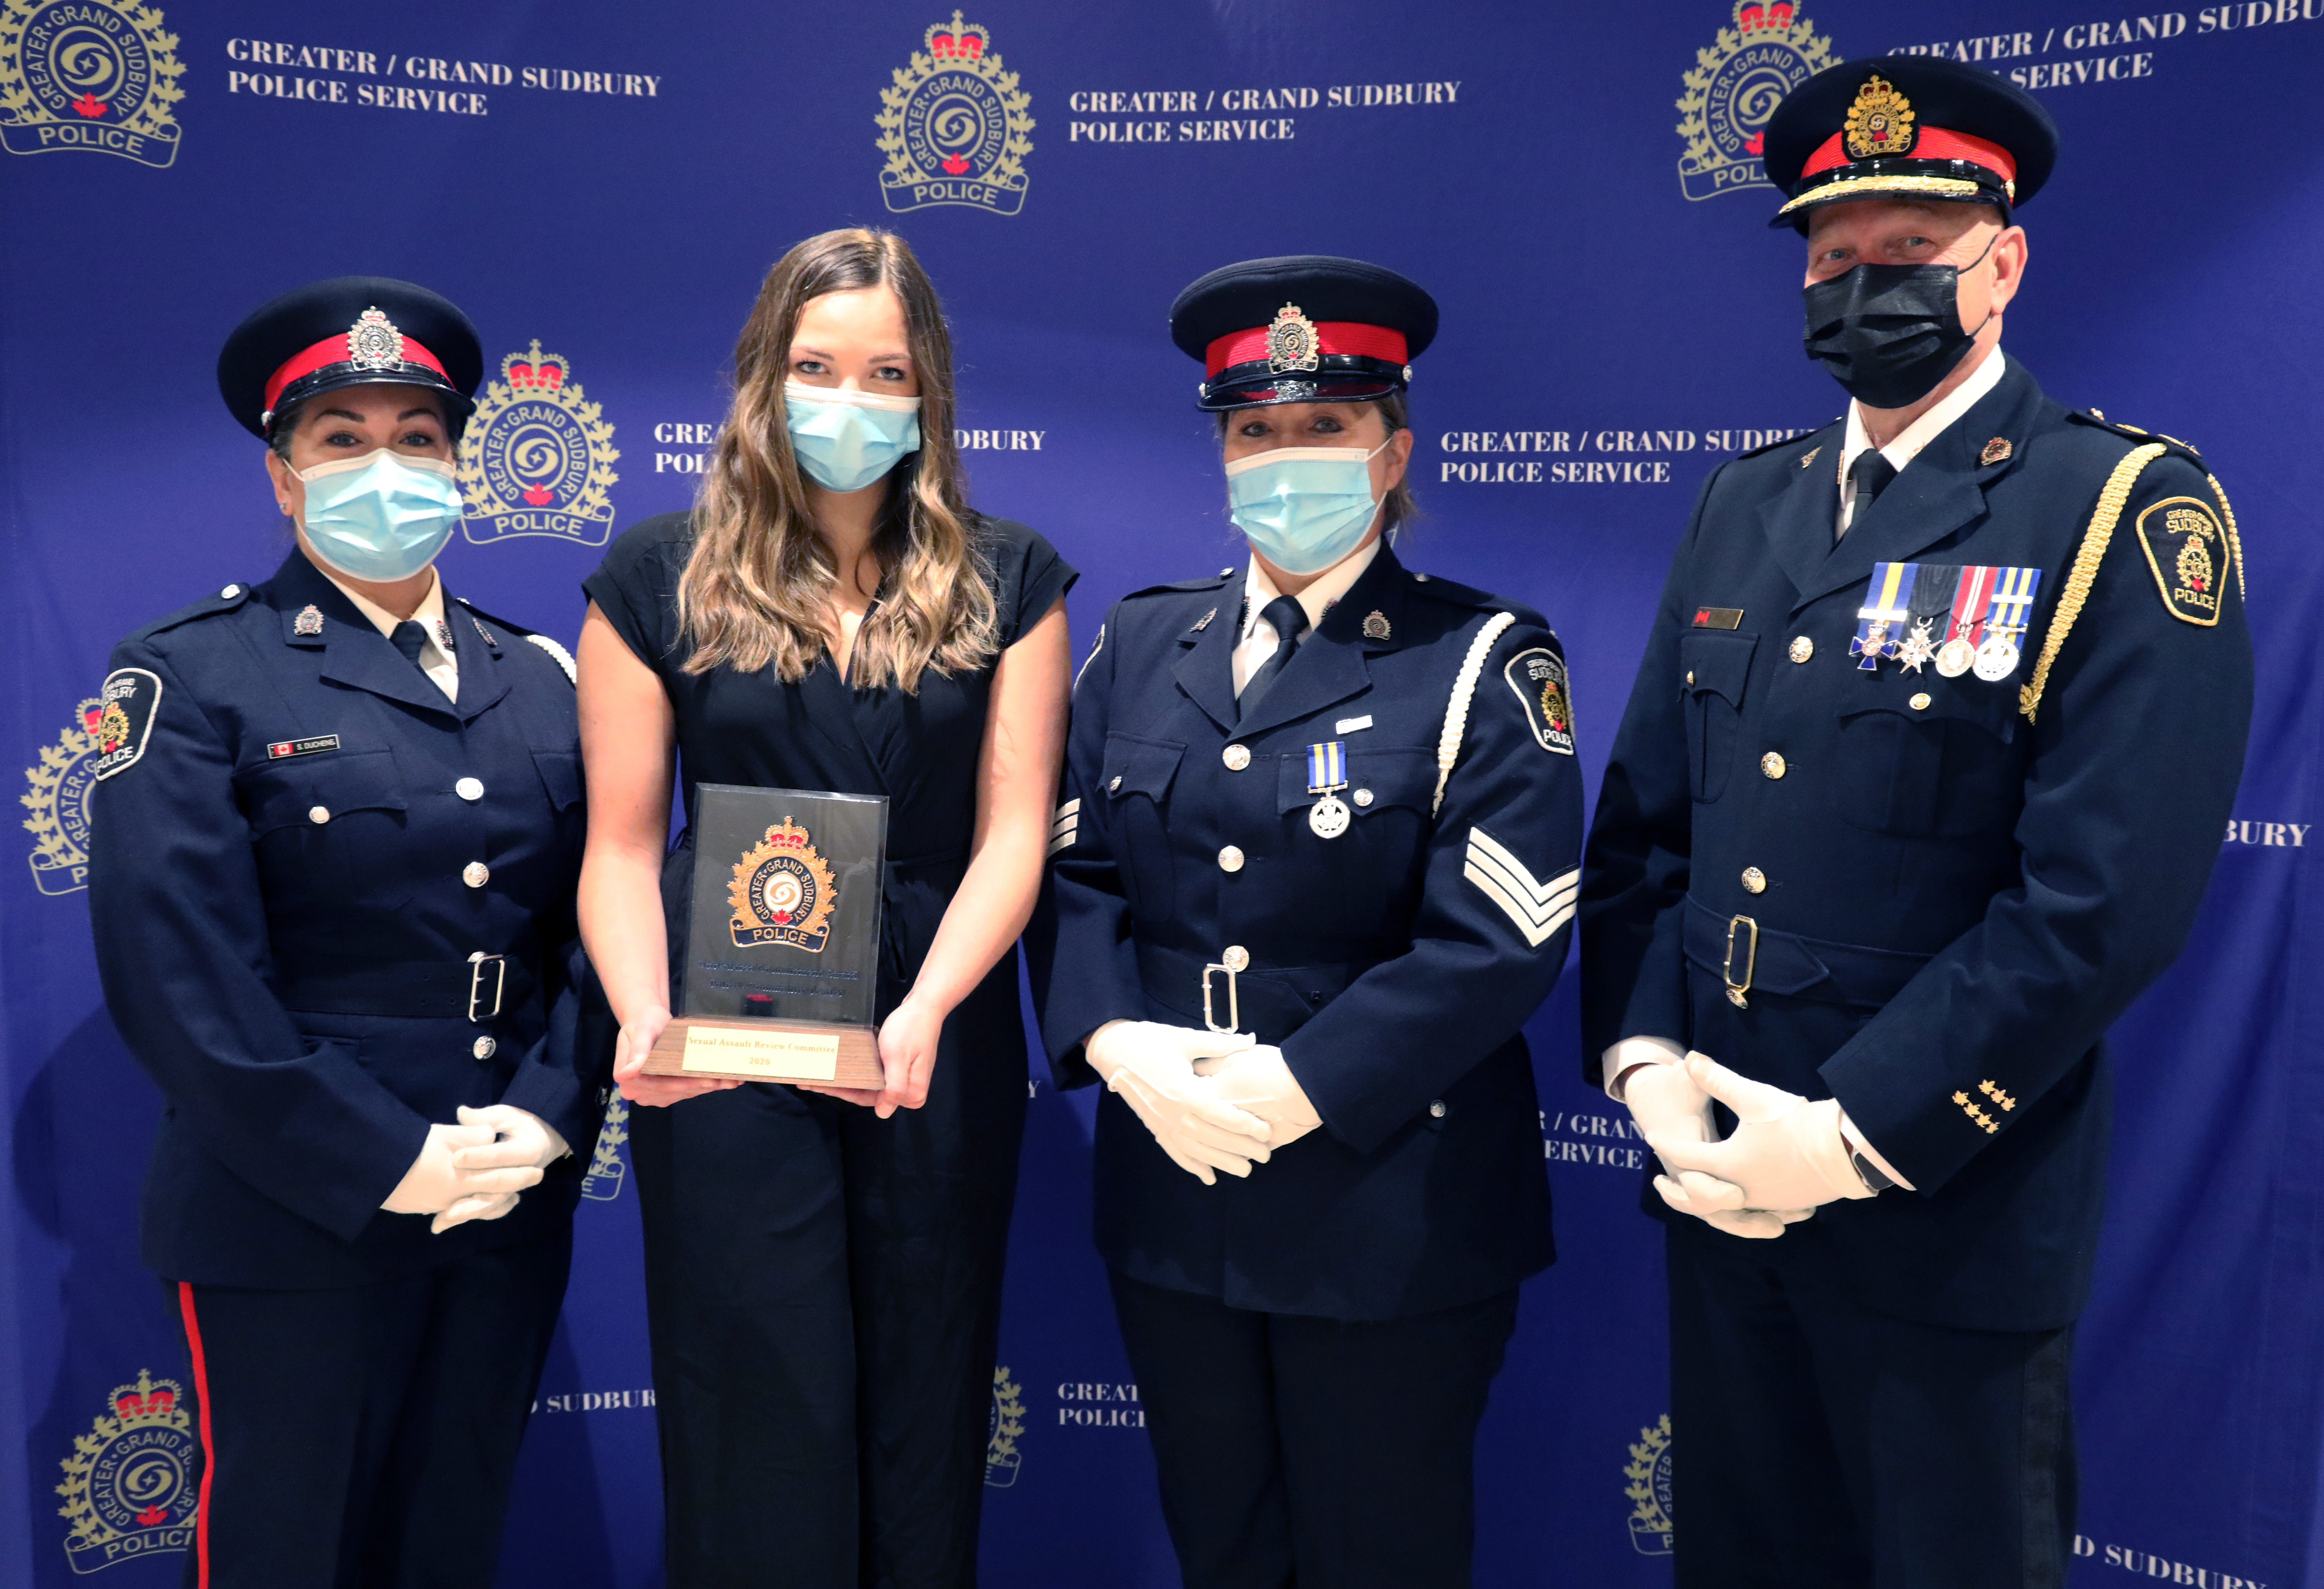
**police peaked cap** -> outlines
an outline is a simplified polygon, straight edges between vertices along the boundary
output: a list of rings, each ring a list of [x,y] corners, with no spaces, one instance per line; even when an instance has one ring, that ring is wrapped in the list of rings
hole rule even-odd
[[[218,388],[235,420],[263,439],[271,438],[273,419],[323,392],[360,384],[388,383],[428,387],[441,396],[456,430],[474,408],[473,397],[484,373],[478,334],[466,315],[444,297],[412,283],[385,277],[346,276],[313,282],[276,298],[249,315],[228,337],[217,362]]]
[[[1395,271],[1360,261],[1317,254],[1255,259],[1225,266],[1204,275],[1180,292],[1168,313],[1172,337],[1178,348],[1205,364],[1198,406],[1209,411],[1274,403],[1371,401],[1406,389],[1410,361],[1426,349],[1438,329],[1438,306],[1425,290]]]
[[[1765,127],[1764,158],[1766,175],[1789,197],[1770,225],[1805,227],[1807,210],[1826,204],[1871,199],[1987,203],[1998,208],[2005,222],[2049,180],[2060,143],[2057,126],[2046,108],[2029,92],[1983,69],[1941,58],[1899,55],[1848,61],[1815,73],[1784,98]]]

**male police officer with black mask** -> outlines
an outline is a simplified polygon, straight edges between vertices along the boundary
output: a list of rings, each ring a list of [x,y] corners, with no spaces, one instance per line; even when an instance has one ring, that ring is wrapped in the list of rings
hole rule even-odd
[[[1593,1080],[1628,1104],[1661,1161],[1648,1208],[1667,1222],[1676,1427],[1684,1430],[1683,1585],[2054,1585],[2063,1583],[2076,1492],[2067,1378],[2071,1325],[2086,1300],[2101,1209],[2109,1108],[2102,1033],[2173,956],[2190,928],[2239,777],[2253,689],[2239,542],[2224,493],[2186,445],[2057,405],[1997,346],[2028,258],[2014,214],[2050,173],[2056,128],[2034,98],[1982,69],[1902,56],[1833,67],[1802,84],[1767,125],[1766,170],[1790,195],[1776,219],[1807,236],[1806,347],[1854,398],[1843,421],[1733,460],[1707,483],[1675,560],[1605,779],[1582,892],[1585,1046]]]

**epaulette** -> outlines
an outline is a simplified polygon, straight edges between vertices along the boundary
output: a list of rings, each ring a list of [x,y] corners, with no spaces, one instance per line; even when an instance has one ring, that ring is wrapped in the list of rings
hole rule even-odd
[[[556,662],[570,682],[577,682],[577,668],[572,654],[558,641],[541,633],[484,611],[465,597],[455,596],[452,599],[467,611],[472,622],[488,643],[497,649],[500,640],[485,624],[486,620],[508,634],[524,640],[546,653]]]
[[[219,591],[140,628],[125,638],[129,641],[141,641],[195,620],[236,610],[247,603],[253,592],[252,587],[242,582],[224,586]]]
[[[1503,609],[1509,605],[1507,599],[1482,589],[1422,572],[1407,570],[1407,576],[1416,595],[1427,596],[1462,607]]]
[[[1188,593],[1217,590],[1234,576],[1236,568],[1230,567],[1219,571],[1217,575],[1146,587],[1130,593],[1121,599],[1128,600],[1169,593]]]
[[[1794,447],[1834,424],[1841,423],[1845,415],[1837,417],[1825,427],[1770,441],[1754,448],[1735,455],[1735,461],[1752,458],[1785,448]]]
[[[2136,444],[2160,442],[2182,453],[2208,474],[2208,467],[2198,449],[2190,444],[2163,433],[2150,432],[2133,425],[2108,420],[2100,411],[2094,408],[2084,411],[2070,411],[2070,419],[2117,435]]]

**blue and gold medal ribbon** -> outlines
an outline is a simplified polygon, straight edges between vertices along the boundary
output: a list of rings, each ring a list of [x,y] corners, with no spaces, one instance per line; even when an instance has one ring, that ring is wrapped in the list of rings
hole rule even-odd
[[[1345,786],[1348,781],[1345,768],[1344,741],[1336,741],[1307,746],[1308,770],[1308,793],[1321,795]]]
[[[1876,564],[1868,589],[1868,604],[1859,609],[1859,633],[1850,645],[1850,654],[1860,657],[1859,670],[1877,671],[1877,659],[1895,651],[1892,625],[1901,624],[1907,614],[1900,601],[1918,565],[1909,563],[1884,562]]]
[[[2023,632],[2026,626],[2029,611],[2037,591],[2042,570],[2037,568],[2004,568],[1998,571],[1988,613],[1987,630],[2008,637]]]

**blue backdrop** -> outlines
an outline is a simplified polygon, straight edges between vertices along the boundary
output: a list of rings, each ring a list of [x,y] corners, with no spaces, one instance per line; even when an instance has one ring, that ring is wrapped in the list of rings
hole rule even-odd
[[[1630,5],[1296,0],[978,0],[957,31],[936,4],[407,4],[376,14],[288,2],[0,0],[1,738],[22,768],[23,827],[0,882],[0,1036],[10,1200],[0,1220],[0,1583],[174,1584],[189,1504],[181,1353],[159,1289],[135,1261],[134,1197],[159,1102],[101,1008],[85,922],[89,701],[116,636],[227,582],[262,579],[284,552],[254,443],[222,411],[210,371],[223,334],[256,302],[309,278],[364,271],[423,281],[473,313],[494,383],[466,452],[470,521],[442,564],[455,591],[569,641],[582,614],[577,584],[616,527],[687,503],[724,402],[723,365],[762,271],[795,240],[843,223],[891,224],[911,238],[945,294],[958,339],[964,446],[979,504],[1037,525],[1085,573],[1071,604],[1079,650],[1115,595],[1222,566],[1234,550],[1194,368],[1163,334],[1176,289],[1229,259],[1310,250],[1379,259],[1440,297],[1444,332],[1416,374],[1414,566],[1513,594],[1549,613],[1572,659],[1584,763],[1600,763],[1693,489],[1723,456],[1827,420],[1840,396],[1798,352],[1800,243],[1767,228],[1755,132],[1784,88],[1824,60],[1912,50],[1978,61],[2040,92],[2065,132],[2058,178],[2029,210],[2032,272],[2006,345],[2061,400],[2197,442],[2232,494],[2248,550],[2261,688],[2250,760],[2208,905],[2187,955],[2123,1022],[2112,1218],[2077,1366],[2086,1479],[2077,1584],[2324,1584],[2318,1560],[2324,1081],[2313,1048],[2324,926],[2312,877],[2319,582],[2316,260],[2324,254],[2324,160],[2315,138],[2324,0],[2264,0],[2122,17],[2070,0]],[[1665,1583],[1671,1528],[1658,1241],[1635,1206],[1642,1149],[1618,1111],[1580,1084],[1570,982],[1533,1022],[1562,1261],[1534,1284],[1482,1437],[1480,1582],[1618,1588]],[[985,1518],[986,1581],[1040,1589],[1173,1584],[1140,1418],[1087,1233],[1090,1101],[1036,1083],[1010,1277]],[[570,1298],[525,1454],[503,1583],[658,1584],[659,1505],[632,1192],[617,1118],[599,1141]]]

